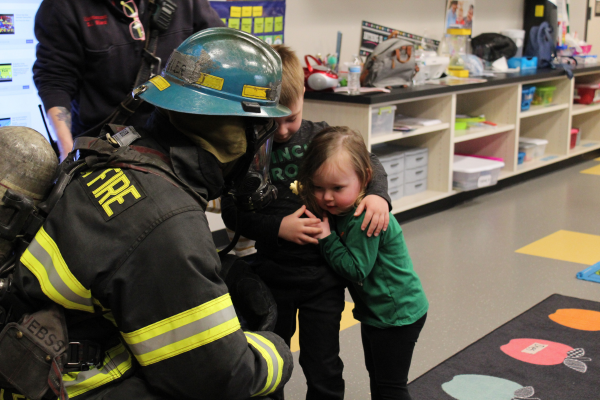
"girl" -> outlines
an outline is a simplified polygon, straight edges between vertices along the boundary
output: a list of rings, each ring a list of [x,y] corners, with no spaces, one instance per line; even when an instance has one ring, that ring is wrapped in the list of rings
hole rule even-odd
[[[308,208],[321,217],[323,233],[318,237],[321,252],[333,270],[351,282],[349,289],[355,303],[354,317],[361,322],[361,332],[366,365],[370,378],[372,400],[387,399],[402,400],[411,399],[407,389],[408,373],[415,344],[425,322],[428,304],[419,279],[413,268],[400,227],[395,218],[391,217],[388,230],[378,236],[367,237],[361,229],[362,218],[353,218],[354,210],[364,195],[365,189],[371,178],[372,172],[369,155],[361,136],[346,127],[328,127],[315,136],[308,148],[299,173],[302,197]]]

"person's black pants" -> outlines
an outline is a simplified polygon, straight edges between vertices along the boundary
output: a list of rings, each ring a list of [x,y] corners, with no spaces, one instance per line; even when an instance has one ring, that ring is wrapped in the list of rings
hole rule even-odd
[[[345,305],[344,298],[345,285],[339,282],[337,278],[332,279],[325,277],[321,280],[315,280],[309,284],[301,284],[296,287],[277,288],[275,284],[270,286],[278,308],[278,318],[274,332],[283,338],[289,347],[292,336],[296,330],[296,316],[298,312],[300,353],[299,361],[307,381],[306,400],[340,400],[344,398],[343,364],[339,354],[340,349],[339,338],[341,315]],[[274,396],[270,395],[275,399],[283,399],[283,393],[278,393]]]
[[[361,323],[361,332],[366,365],[370,378],[371,400],[412,400],[407,388],[409,370],[414,348],[426,319],[426,315],[410,325],[382,329]]]

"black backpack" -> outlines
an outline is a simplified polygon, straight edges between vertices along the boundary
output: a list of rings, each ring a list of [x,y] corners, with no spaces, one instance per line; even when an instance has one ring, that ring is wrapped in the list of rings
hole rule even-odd
[[[517,47],[515,42],[509,37],[496,33],[483,33],[471,39],[472,51],[474,55],[489,62],[492,62],[504,56],[507,60],[515,56],[517,52]]]

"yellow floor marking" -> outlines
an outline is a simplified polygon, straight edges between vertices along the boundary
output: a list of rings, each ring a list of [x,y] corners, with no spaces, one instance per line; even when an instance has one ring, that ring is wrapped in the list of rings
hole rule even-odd
[[[354,325],[359,323],[359,321],[355,320],[353,316],[352,311],[354,308],[354,303],[349,302],[345,301],[345,308],[342,313],[342,317],[340,325],[340,331],[348,328]],[[300,350],[299,341],[298,319],[297,317],[296,326],[297,328],[295,333],[291,340],[291,351],[295,352]]]
[[[563,230],[559,231],[515,251],[518,253],[578,263],[588,265],[592,265],[600,261],[600,236],[569,231]]]
[[[593,160],[598,161],[600,162],[600,157]]]
[[[580,172],[584,174],[600,175],[600,165],[598,165],[582,171]]]

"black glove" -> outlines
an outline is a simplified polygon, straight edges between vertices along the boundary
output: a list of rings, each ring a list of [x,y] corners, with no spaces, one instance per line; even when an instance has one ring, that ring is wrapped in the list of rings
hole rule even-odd
[[[274,299],[269,289],[259,276],[254,273],[250,266],[244,261],[232,255],[226,255],[221,257],[222,266],[221,275],[225,282],[229,290],[235,310],[240,313],[242,318],[247,322],[249,331],[273,331],[277,318],[277,307]]]

